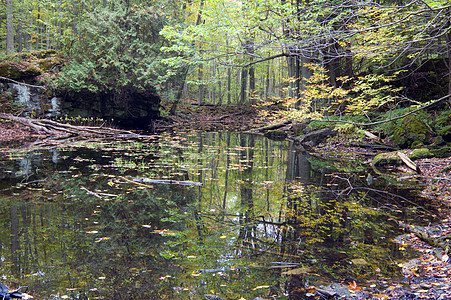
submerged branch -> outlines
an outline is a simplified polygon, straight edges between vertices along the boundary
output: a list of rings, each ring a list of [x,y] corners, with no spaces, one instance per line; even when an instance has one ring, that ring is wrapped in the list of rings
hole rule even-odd
[[[451,246],[450,239],[451,238],[449,235],[439,236],[433,236],[426,228],[420,227],[416,227],[412,225],[406,224],[400,221],[397,221],[398,225],[404,229],[414,234],[419,238],[430,245],[436,247],[442,248],[446,253],[450,253]]]
[[[133,179],[134,182],[150,183],[163,184],[177,185],[194,186],[202,186],[203,184],[199,182],[187,181],[168,180],[158,179],[151,179],[143,178],[139,178],[137,179]]]

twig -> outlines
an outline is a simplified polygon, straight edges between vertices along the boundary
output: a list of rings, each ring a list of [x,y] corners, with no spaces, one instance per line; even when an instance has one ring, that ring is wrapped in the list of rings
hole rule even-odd
[[[133,180],[128,179],[122,176],[119,177],[119,178],[131,183],[135,184],[136,185],[145,187],[151,189],[153,189],[153,186],[144,184],[139,182],[137,182]]]
[[[96,193],[91,191],[86,188],[82,186],[80,186],[81,189],[86,191],[87,193],[96,197],[102,200],[103,200],[103,197]]]

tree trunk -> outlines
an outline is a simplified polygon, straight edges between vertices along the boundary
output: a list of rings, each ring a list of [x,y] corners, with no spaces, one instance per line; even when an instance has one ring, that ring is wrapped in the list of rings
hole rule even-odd
[[[22,25],[21,14],[21,10],[19,10],[19,16],[17,28],[17,48],[19,53],[22,52],[23,48],[23,40]]]
[[[240,94],[240,104],[243,105],[244,105],[247,97],[246,98],[247,82],[248,76],[248,72],[247,68],[242,68],[241,72],[241,76],[240,81],[241,81]]]
[[[14,36],[13,15],[13,1],[11,0],[6,0],[6,23],[7,31],[6,50],[7,54],[12,54],[14,51]]]
[[[203,81],[203,64],[202,62],[199,66],[198,75],[199,84],[198,93],[198,101],[199,105],[205,104],[204,103],[204,85],[202,81]]]
[[[221,75],[218,82],[218,91],[219,89],[218,96],[218,105],[221,106],[222,106],[222,79],[223,79]]]
[[[448,63],[448,95],[450,95],[450,97],[448,100],[449,103],[451,103],[451,31],[448,31],[447,35],[446,36],[447,47]],[[451,17],[450,14],[450,9],[448,9],[448,20],[447,28],[450,28],[451,24],[450,20],[449,19]]]

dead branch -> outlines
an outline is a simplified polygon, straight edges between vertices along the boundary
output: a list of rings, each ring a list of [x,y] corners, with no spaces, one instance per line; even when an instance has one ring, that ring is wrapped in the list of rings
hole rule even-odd
[[[203,184],[199,182],[187,181],[168,180],[158,179],[151,179],[143,178],[139,178],[137,179],[133,179],[133,181],[138,182],[147,183],[151,183],[177,185],[196,186],[202,186]]]
[[[28,84],[21,82],[16,81],[12,79],[6,77],[0,76],[1,81],[2,80],[5,80],[10,81],[17,84],[27,86],[29,87],[42,89],[46,90],[46,87],[42,86],[39,86]]]
[[[409,158],[407,155],[401,152],[397,152],[397,155],[407,166],[408,167],[413,170],[419,174],[421,174],[422,173],[420,168],[411,160]]]
[[[86,188],[82,186],[80,186],[81,189],[86,191],[87,193],[96,197],[100,199],[101,200],[103,200],[103,197],[96,193],[91,191]]]
[[[451,245],[450,241],[450,237],[449,235],[439,236],[434,236],[430,234],[426,228],[420,227],[416,227],[412,225],[406,224],[400,221],[397,221],[398,225],[404,229],[414,234],[419,238],[430,245],[436,247],[442,248],[446,253],[450,253]]]
[[[19,117],[4,113],[0,113],[0,118],[7,120],[13,121],[32,128],[39,133],[45,133],[49,135],[60,135],[63,133],[74,136],[90,137],[95,136],[122,138],[148,138],[151,136],[136,134],[129,131],[109,128],[99,127],[76,126],[74,125],[66,124],[46,119],[38,119]]]
[[[282,122],[265,126],[258,128],[254,128],[256,129],[249,130],[249,132],[254,133],[277,129],[283,127],[292,123],[292,120],[288,120],[283,122]]]

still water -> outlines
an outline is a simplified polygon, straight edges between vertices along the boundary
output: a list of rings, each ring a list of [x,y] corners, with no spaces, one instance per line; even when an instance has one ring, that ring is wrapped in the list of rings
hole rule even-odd
[[[425,220],[430,213],[427,209],[413,203],[414,193],[408,185],[400,185],[357,160],[324,159],[297,152],[293,144],[273,141],[258,136],[229,133],[196,133],[166,134],[145,140],[73,142],[64,146],[40,147],[23,150],[0,149],[0,275],[4,284],[14,287],[29,286],[29,293],[40,299],[205,299],[205,295],[216,295],[226,299],[300,299],[309,287],[357,281],[358,286],[380,288],[402,278],[399,263],[409,258],[412,253],[392,240],[401,233],[394,219]],[[149,182],[149,180],[172,180],[177,182]],[[368,181],[370,173],[374,180]]]

